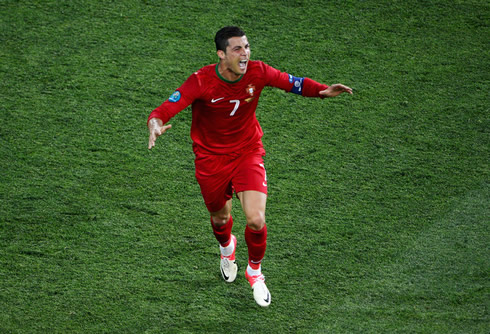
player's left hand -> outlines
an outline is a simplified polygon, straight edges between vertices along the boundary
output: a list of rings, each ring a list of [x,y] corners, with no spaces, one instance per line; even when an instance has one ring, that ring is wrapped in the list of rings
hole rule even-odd
[[[333,84],[326,89],[322,91],[319,92],[319,94],[325,97],[335,97],[345,92],[352,95],[352,89],[349,87],[342,84]]]

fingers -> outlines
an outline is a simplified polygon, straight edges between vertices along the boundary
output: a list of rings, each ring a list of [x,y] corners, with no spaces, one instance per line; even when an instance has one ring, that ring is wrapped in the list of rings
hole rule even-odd
[[[166,125],[154,128],[150,130],[149,140],[148,149],[152,150],[151,149],[155,146],[156,139],[173,126],[169,124],[167,125]]]
[[[155,142],[156,138],[155,136],[150,135],[149,140],[148,149],[150,150],[155,146]]]
[[[342,84],[337,84],[333,85],[333,87],[334,89],[342,92],[346,92],[350,94],[352,94],[352,89],[349,87]]]
[[[351,95],[353,94],[352,88],[349,87],[342,84],[333,84],[326,89],[322,91],[319,92],[319,94],[325,97],[335,97],[345,92]]]
[[[353,93],[351,88],[347,86],[340,84],[335,84],[330,87],[331,88],[331,92],[330,96],[333,97],[337,96],[340,94],[344,93],[344,92],[349,94],[352,95]]]
[[[151,149],[155,146],[155,142],[158,136],[160,136],[155,133],[156,132],[151,132],[149,138],[149,140],[148,149],[152,150]]]
[[[344,93],[345,92],[346,92],[352,95],[353,93],[352,88],[351,88],[347,86],[343,86]]]

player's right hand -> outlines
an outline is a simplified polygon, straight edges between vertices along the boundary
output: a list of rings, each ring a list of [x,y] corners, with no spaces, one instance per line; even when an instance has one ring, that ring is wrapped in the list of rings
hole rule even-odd
[[[152,149],[155,145],[155,140],[173,126],[169,125],[171,124],[165,125],[163,125],[163,123],[160,119],[156,118],[152,118],[149,122],[148,124],[149,132],[149,140],[148,149]]]

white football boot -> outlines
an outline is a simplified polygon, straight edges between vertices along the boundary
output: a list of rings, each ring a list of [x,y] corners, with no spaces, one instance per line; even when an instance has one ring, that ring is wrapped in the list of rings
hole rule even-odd
[[[245,275],[251,286],[253,291],[254,298],[257,304],[263,307],[269,306],[271,302],[271,296],[269,291],[265,283],[265,278],[262,274],[253,276],[249,275],[246,270]]]
[[[231,242],[233,243],[234,247],[232,254],[229,256],[225,256],[221,255],[220,267],[222,276],[225,281],[230,283],[234,281],[235,281],[237,274],[238,268],[235,259],[235,253],[236,249],[237,241],[236,237],[232,234],[231,237]]]

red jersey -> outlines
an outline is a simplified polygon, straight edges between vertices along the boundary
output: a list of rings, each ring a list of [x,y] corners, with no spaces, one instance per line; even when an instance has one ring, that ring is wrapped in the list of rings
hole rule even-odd
[[[183,109],[192,104],[192,114],[191,137],[193,141],[194,151],[212,154],[228,154],[242,151],[260,144],[263,133],[255,113],[261,92],[265,86],[277,87],[286,91],[310,97],[320,97],[319,92],[329,87],[307,78],[298,78],[276,69],[260,61],[249,61],[247,71],[237,81],[231,82],[223,78],[219,73],[217,64],[209,65],[192,74],[172,96],[150,114],[148,120],[155,117],[161,119],[164,124]]]

